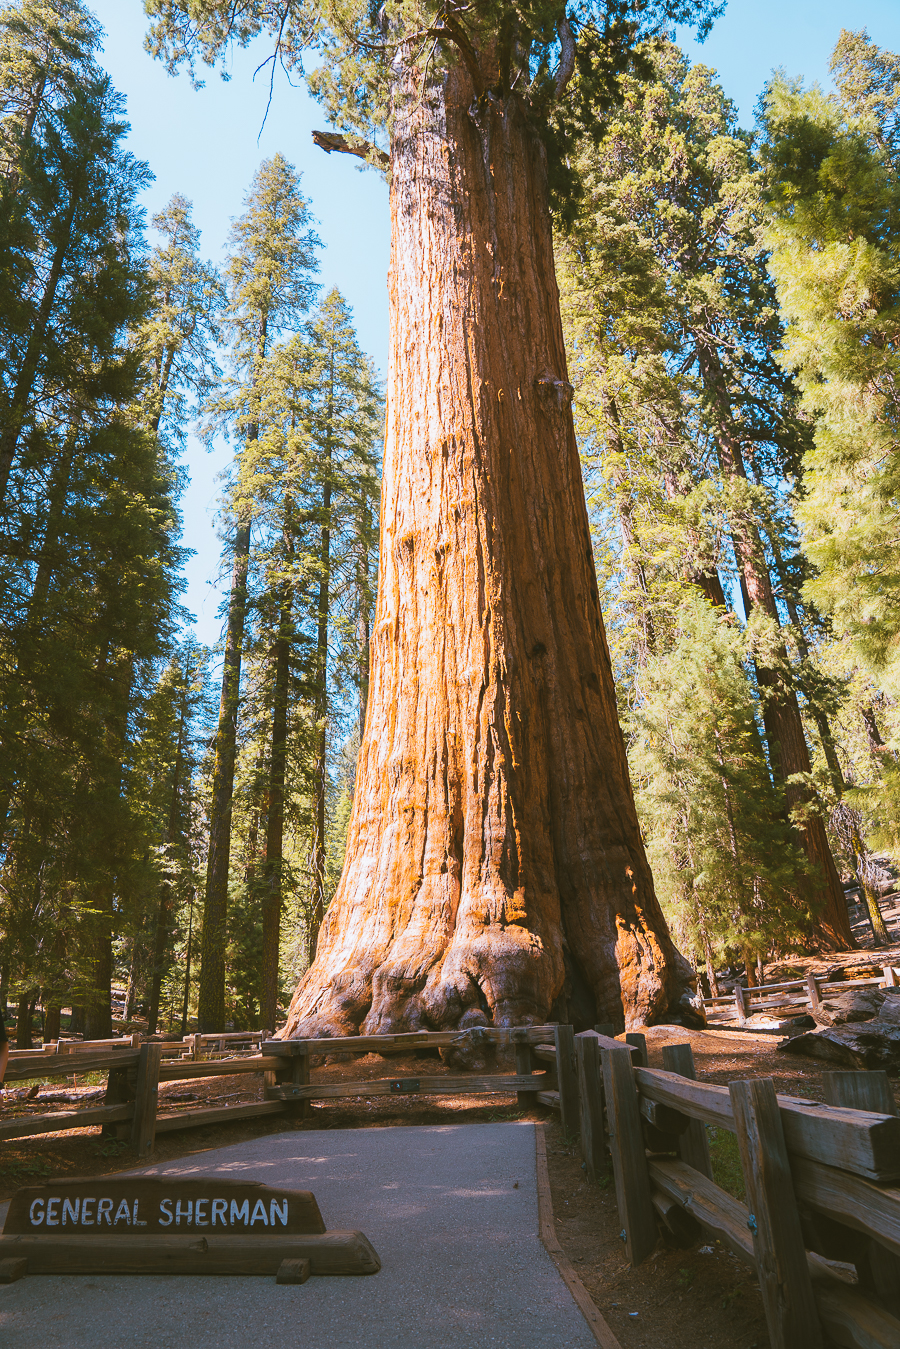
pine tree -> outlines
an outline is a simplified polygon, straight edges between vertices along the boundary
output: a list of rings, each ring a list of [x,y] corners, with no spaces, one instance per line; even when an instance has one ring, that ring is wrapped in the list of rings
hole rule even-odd
[[[804,528],[804,545],[816,569],[806,585],[807,593],[853,641],[862,660],[882,669],[893,665],[899,629],[896,599],[900,586],[894,537],[898,485],[897,428],[900,199],[896,169],[898,158],[897,107],[900,102],[900,56],[879,51],[863,34],[843,34],[833,61],[839,93],[834,97],[778,79],[767,89],[765,159],[768,175],[770,265],[787,325],[782,351],[783,364],[795,373],[806,411],[814,422],[814,443],[803,456],[803,497],[799,512]]]
[[[315,249],[320,245],[311,225],[309,207],[300,190],[298,174],[281,155],[262,164],[248,194],[245,213],[234,224],[231,236],[232,252],[227,265],[228,303],[225,320],[230,336],[231,378],[222,396],[211,403],[209,411],[215,425],[230,424],[242,453],[259,439],[263,368],[272,343],[286,330],[298,327],[315,294]],[[252,513],[238,497],[230,526],[229,550],[233,559],[212,792],[209,847],[201,961],[199,1019],[201,1030],[222,1029],[224,1019],[227,901],[236,738],[247,605]]]
[[[308,780],[312,799],[311,867],[313,900],[308,922],[310,960],[328,900],[327,851],[328,746],[335,707],[351,692],[360,697],[359,613],[368,598],[361,590],[361,558],[369,569],[373,543],[371,522],[377,505],[377,448],[381,419],[381,396],[374,370],[357,343],[350,310],[340,293],[332,289],[303,332],[273,353],[265,374],[266,395],[262,411],[266,430],[243,460],[244,487],[261,530],[260,565],[266,590],[257,603],[261,626],[268,630],[271,655],[271,738],[263,891],[264,899],[262,1016],[274,1025],[282,888],[281,882],[291,665],[299,656],[305,663],[304,688],[316,744]]]
[[[711,986],[715,987],[715,968],[738,957],[750,973],[757,958],[802,942],[804,925],[803,898],[808,868],[786,819],[784,789],[772,785],[756,726],[757,706],[744,672],[745,639],[734,619],[714,609],[695,592],[684,596],[674,642],[666,653],[650,660],[641,675],[642,700],[631,719],[631,761],[637,788],[637,801],[663,903],[682,948],[704,961]]]
[[[729,565],[728,551],[752,638],[752,656],[772,771],[784,788],[813,870],[809,879],[819,899],[803,907],[816,913],[816,940],[829,946],[853,945],[846,906],[815,793],[798,687],[808,696],[819,683],[801,619],[796,636],[783,623],[779,562],[793,564],[798,544],[787,506],[804,439],[792,387],[773,359],[781,328],[758,237],[759,176],[748,137],[737,128],[734,110],[704,67],[691,67],[671,44],[653,55],[657,82],[626,81],[623,110],[612,118],[602,148],[583,150],[584,210],[572,227],[569,251],[587,306],[595,302],[589,358],[601,367],[594,377],[616,490],[619,516],[630,492],[623,435],[637,448],[641,466],[635,494],[646,500],[644,482],[656,474],[656,529],[668,534],[670,551],[679,517],[692,544],[688,551],[690,577],[716,604],[725,600],[715,568]],[[727,531],[725,551],[710,526],[716,513]],[[625,554],[634,570],[634,539]],[[610,302],[624,295],[624,311]]]

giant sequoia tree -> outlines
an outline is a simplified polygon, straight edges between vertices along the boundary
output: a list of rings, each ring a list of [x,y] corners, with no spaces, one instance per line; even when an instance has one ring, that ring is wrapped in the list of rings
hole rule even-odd
[[[632,64],[635,42],[675,22],[710,19],[711,0],[609,0],[566,7],[557,0],[515,5],[323,0],[257,0],[226,11],[213,0],[146,0],[155,21],[150,45],[173,66],[201,58],[212,65],[229,44],[271,30],[283,62],[299,64],[304,45],[325,55],[309,81],[343,134],[321,133],[319,144],[360,155],[390,172],[393,240],[390,278],[391,335],[378,603],[372,637],[372,672],[344,875],[319,937],[317,956],[294,997],[286,1033],[387,1032],[424,1026],[506,1024],[544,1019],[563,994],[572,1018],[635,1024],[687,1006],[689,971],[674,949],[656,899],[635,815],[601,614],[573,427],[552,251],[550,197],[578,190],[567,174],[567,141],[614,96],[616,75]]]

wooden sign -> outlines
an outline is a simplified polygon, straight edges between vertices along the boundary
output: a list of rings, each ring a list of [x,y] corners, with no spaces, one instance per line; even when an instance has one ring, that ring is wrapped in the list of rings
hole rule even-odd
[[[83,1235],[127,1238],[152,1235],[283,1236],[326,1232],[325,1225],[312,1192],[272,1189],[261,1184],[209,1178],[184,1179],[157,1177],[68,1180],[20,1189],[12,1198],[3,1229],[4,1235]]]
[[[285,1284],[302,1284],[311,1274],[371,1274],[381,1269],[379,1257],[363,1234],[356,1231],[327,1231],[314,1196],[308,1191],[273,1189],[261,1184],[235,1180],[138,1176],[61,1181],[23,1188],[12,1198],[0,1240],[0,1283],[21,1277],[25,1273],[80,1274],[272,1274]]]

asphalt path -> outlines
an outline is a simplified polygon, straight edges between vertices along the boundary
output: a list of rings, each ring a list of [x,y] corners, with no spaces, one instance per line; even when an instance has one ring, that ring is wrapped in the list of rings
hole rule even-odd
[[[273,1277],[133,1276],[31,1276],[0,1288],[0,1344],[6,1349],[276,1349],[515,1349],[595,1349],[594,1338],[539,1239],[534,1126],[530,1123],[486,1124],[287,1132],[145,1168],[131,1174],[247,1179],[275,1187],[312,1189],[328,1228],[364,1231],[382,1260],[382,1272],[371,1276],[310,1278],[305,1285],[277,1286]]]

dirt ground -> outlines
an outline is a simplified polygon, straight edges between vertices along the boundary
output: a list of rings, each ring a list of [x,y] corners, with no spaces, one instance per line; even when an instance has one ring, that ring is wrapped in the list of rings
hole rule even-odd
[[[756,1280],[742,1263],[715,1242],[683,1251],[664,1241],[644,1264],[632,1269],[625,1258],[611,1181],[597,1186],[586,1181],[575,1139],[564,1138],[556,1115],[546,1109],[522,1110],[512,1096],[457,1096],[421,1098],[364,1097],[314,1102],[310,1120],[293,1122],[281,1116],[159,1134],[153,1161],[186,1156],[292,1128],[308,1129],[418,1125],[529,1119],[546,1123],[549,1172],[559,1241],[625,1349],[763,1349],[767,1342]],[[656,1027],[646,1031],[650,1066],[660,1067],[663,1044],[690,1042],[699,1078],[724,1085],[737,1078],[771,1076],[779,1092],[821,1100],[824,1064],[778,1053],[774,1037],[725,1031],[689,1032],[680,1027]],[[0,1198],[8,1198],[19,1185],[57,1176],[100,1175],[132,1168],[135,1162],[124,1143],[104,1138],[96,1128],[5,1142],[0,1155]],[[160,1089],[160,1109],[165,1111],[264,1098],[261,1074],[163,1084]],[[422,1053],[405,1057],[369,1055],[357,1060],[328,1063],[313,1070],[313,1081],[339,1081],[448,1072],[435,1055]],[[79,1082],[77,1090],[71,1080],[47,1085],[36,1099],[25,1100],[27,1087],[7,1091],[0,1118],[43,1110],[43,1095],[89,1098],[99,1087]],[[717,1181],[740,1196],[742,1185],[732,1135],[712,1130],[711,1147]],[[70,1103],[48,1100],[45,1109],[58,1110]]]

